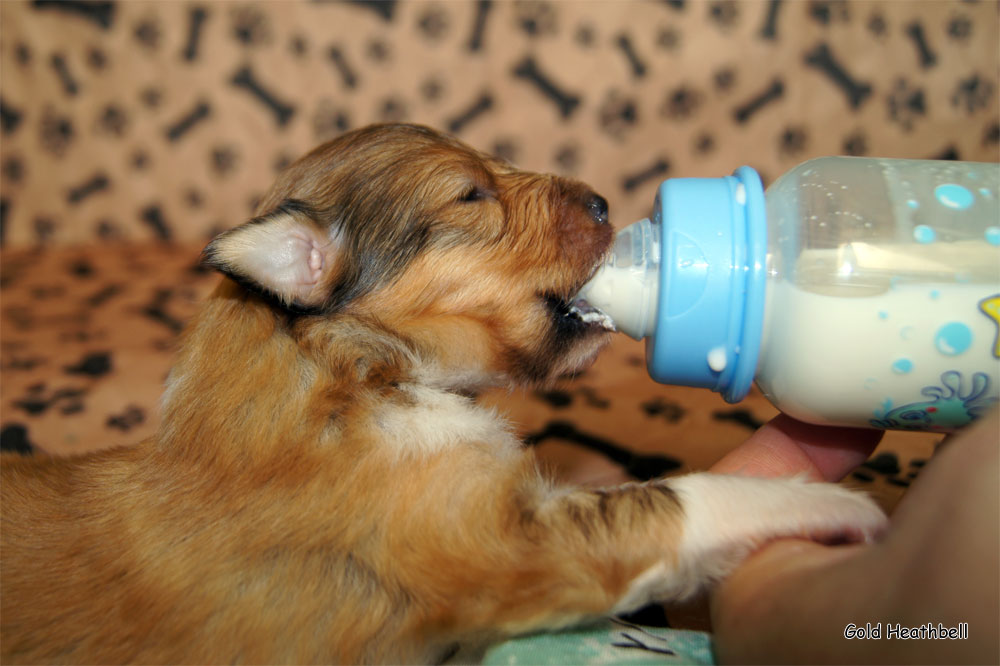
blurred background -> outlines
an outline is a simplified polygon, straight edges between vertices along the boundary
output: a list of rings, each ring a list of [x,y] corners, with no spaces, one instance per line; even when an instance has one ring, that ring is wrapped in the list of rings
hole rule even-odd
[[[320,142],[370,122],[409,121],[432,125],[525,168],[568,175],[587,181],[610,201],[613,223],[620,227],[648,214],[657,184],[668,176],[722,176],[747,163],[769,181],[808,157],[832,154],[997,161],[1000,148],[998,5],[996,1],[695,0],[467,1],[158,2],[0,1],[0,194],[2,391],[0,413],[4,449],[66,453],[136,441],[156,431],[158,399],[180,329],[218,279],[198,267],[198,252],[215,233],[245,221],[280,169]],[[592,370],[572,381],[543,390],[486,395],[507,412],[556,473],[584,483],[603,483],[705,467],[777,412],[756,392],[740,405],[727,405],[710,392],[657,386],[645,375],[642,346],[620,336]],[[931,453],[934,437],[895,433],[849,483],[867,486],[890,507]]]

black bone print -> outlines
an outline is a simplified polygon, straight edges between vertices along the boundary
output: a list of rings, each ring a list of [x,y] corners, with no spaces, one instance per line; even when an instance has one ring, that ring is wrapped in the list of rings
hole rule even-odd
[[[68,190],[66,199],[69,204],[76,205],[80,203],[90,196],[97,193],[106,191],[110,189],[111,182],[105,173],[97,173],[83,183]]]
[[[650,181],[663,179],[670,170],[670,165],[669,161],[662,157],[656,159],[652,164],[634,173],[625,175],[622,182],[623,189],[627,192],[632,191]]]
[[[459,133],[471,122],[490,110],[494,107],[494,96],[489,92],[483,92],[468,108],[460,112],[450,120],[446,122],[446,126],[451,133]]]
[[[10,209],[10,203],[8,199],[4,198],[0,198],[0,247],[5,246],[6,234],[6,225]]]
[[[151,204],[143,209],[140,214],[141,221],[152,230],[158,239],[162,241],[169,241],[172,236],[171,230],[165,219],[161,206],[158,204]]]
[[[346,0],[351,4],[371,10],[378,16],[387,22],[392,22],[398,4],[398,0]],[[343,0],[332,0],[335,2],[339,2]],[[321,0],[325,2],[331,0]]]
[[[468,44],[468,50],[472,52],[480,52],[483,48],[483,41],[488,17],[493,6],[493,0],[477,0],[476,9],[472,32]]]
[[[243,66],[231,78],[231,84],[250,93],[252,97],[264,105],[273,115],[278,126],[283,127],[287,125],[296,111],[295,107],[279,100],[274,94],[269,91],[257,80],[249,66]]]
[[[189,10],[188,34],[185,47],[182,53],[182,57],[185,61],[192,62],[197,59],[199,46],[204,23],[208,17],[208,12],[204,7],[196,6]]]
[[[546,75],[542,72],[534,58],[529,55],[520,61],[513,69],[513,73],[516,77],[527,81],[534,85],[544,96],[555,104],[562,118],[569,118],[579,106],[581,102],[581,98],[560,88]]]
[[[166,138],[173,143],[178,141],[196,125],[206,120],[211,114],[211,107],[206,101],[199,101],[193,109],[167,128],[165,132]]]
[[[872,94],[872,87],[868,83],[854,79],[836,60],[827,43],[822,42],[805,55],[805,64],[818,69],[829,77],[831,81],[841,89],[847,97],[849,105],[854,109],[859,108],[864,101]]]
[[[69,96],[76,96],[79,92],[79,86],[76,80],[72,75],[70,71],[64,55],[60,53],[56,53],[51,56],[50,63],[58,78],[62,86],[65,93]]]
[[[906,33],[911,39],[916,47],[921,67],[925,69],[931,68],[936,64],[938,59],[936,54],[930,48],[923,25],[920,22],[916,21],[906,26]]]
[[[785,87],[783,81],[779,79],[775,79],[767,88],[734,110],[734,118],[737,123],[743,124],[747,122],[758,112],[769,104],[782,98],[785,91]]]
[[[628,34],[622,33],[616,38],[615,43],[624,55],[629,65],[633,77],[639,79],[645,77],[647,70],[647,66],[638,55],[632,40]]]
[[[10,105],[0,96],[0,130],[5,134],[11,134],[18,128],[23,118],[23,113]]]
[[[355,70],[349,65],[342,49],[336,46],[331,46],[327,52],[328,58],[341,77],[344,86],[349,89],[353,89],[357,87],[358,83],[358,77]]]
[[[68,15],[75,15],[89,20],[105,30],[111,28],[115,16],[116,3],[111,1],[65,0],[33,0],[32,6],[37,9],[48,9],[61,12]]]
[[[777,40],[777,24],[780,10],[784,0],[770,0],[763,25],[759,33],[761,39],[772,40]]]

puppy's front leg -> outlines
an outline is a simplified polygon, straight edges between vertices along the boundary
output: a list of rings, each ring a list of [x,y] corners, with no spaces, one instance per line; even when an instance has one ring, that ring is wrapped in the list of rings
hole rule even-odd
[[[469,617],[478,617],[508,634],[564,626],[591,617],[633,610],[649,602],[682,599],[727,573],[758,546],[780,537],[839,538],[862,541],[873,539],[885,526],[885,516],[869,498],[831,484],[810,483],[797,479],[770,480],[707,474],[698,474],[667,480],[596,490],[552,491],[533,502],[515,503],[505,535],[505,552],[490,554],[497,567],[480,582]]]
[[[834,484],[809,482],[801,478],[768,479],[710,474],[692,474],[662,482],[677,494],[683,514],[681,534],[674,549],[674,566],[666,560],[657,563],[637,578],[614,610],[621,612],[631,610],[655,600],[683,599],[691,596],[706,585],[727,575],[753,551],[772,539],[798,537],[822,541],[871,542],[884,531],[888,522],[883,512],[867,495],[845,489]]]

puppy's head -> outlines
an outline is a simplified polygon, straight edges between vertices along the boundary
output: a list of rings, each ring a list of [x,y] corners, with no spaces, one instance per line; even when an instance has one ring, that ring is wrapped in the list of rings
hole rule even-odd
[[[609,338],[602,324],[583,322],[569,302],[600,263],[612,240],[606,201],[579,182],[521,171],[428,128],[409,125],[379,125],[351,132],[312,151],[283,173],[261,204],[259,216],[215,239],[205,250],[205,261],[247,288],[265,295],[274,308],[295,312],[294,327],[300,331],[333,327],[348,317],[406,341],[427,380],[468,387],[504,382],[540,382],[582,368]]]

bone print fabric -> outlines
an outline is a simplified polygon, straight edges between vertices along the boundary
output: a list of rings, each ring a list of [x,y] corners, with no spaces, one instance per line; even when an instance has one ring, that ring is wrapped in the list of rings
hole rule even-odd
[[[478,0],[466,2],[91,2],[35,0],[0,3],[2,136],[2,237],[5,246],[84,243],[107,239],[201,240],[244,219],[277,170],[303,152],[346,129],[382,120],[406,120],[431,124],[530,169],[571,174],[590,183],[610,200],[613,220],[619,226],[647,214],[656,185],[664,176],[722,176],[745,162],[772,178],[810,156],[833,154],[997,160],[998,19],[996,2],[903,2],[675,0],[568,2]]]

